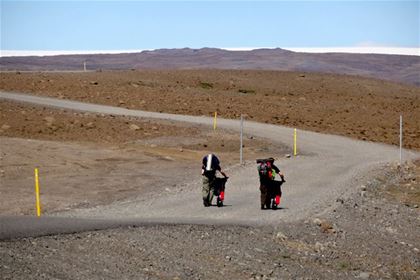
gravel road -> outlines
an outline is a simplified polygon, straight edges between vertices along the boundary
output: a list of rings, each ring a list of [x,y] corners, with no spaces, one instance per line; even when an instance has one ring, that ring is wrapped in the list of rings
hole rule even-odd
[[[140,221],[176,223],[212,223],[247,225],[274,225],[279,222],[289,222],[303,219],[321,213],[335,202],[336,198],[350,193],[356,190],[358,179],[368,176],[370,172],[389,162],[396,162],[399,158],[399,150],[392,146],[355,140],[338,136],[328,135],[298,130],[298,157],[286,158],[279,154],[272,156],[281,157],[276,163],[285,174],[287,182],[283,187],[282,209],[278,211],[263,211],[259,209],[258,179],[254,162],[247,162],[242,166],[231,166],[226,169],[230,177],[226,193],[226,207],[220,208],[213,207],[203,208],[200,196],[200,178],[193,178],[190,183],[191,187],[181,192],[166,192],[149,197],[116,203],[91,209],[82,209],[59,213],[55,215],[85,218],[133,219]],[[133,116],[143,118],[153,118],[207,125],[212,125],[212,118],[149,112],[42,97],[4,92],[0,92],[0,98],[67,109],[107,114]],[[293,128],[244,121],[244,133],[249,136],[257,135],[278,143],[291,146],[293,138]],[[218,127],[239,132],[240,124],[239,120],[218,119]],[[419,158],[419,152],[405,150],[404,159]],[[185,181],[181,173],[174,181]]]

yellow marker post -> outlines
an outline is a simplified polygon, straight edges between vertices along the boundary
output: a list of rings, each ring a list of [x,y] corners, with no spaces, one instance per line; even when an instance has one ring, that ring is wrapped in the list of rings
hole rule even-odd
[[[217,110],[214,114],[214,119],[213,126],[214,130],[216,130],[217,124]]]
[[[294,156],[298,155],[297,154],[297,131],[295,127],[294,132]]]
[[[36,204],[37,216],[40,217],[41,215],[40,200],[39,187],[38,168],[35,168],[35,186],[36,200]]]

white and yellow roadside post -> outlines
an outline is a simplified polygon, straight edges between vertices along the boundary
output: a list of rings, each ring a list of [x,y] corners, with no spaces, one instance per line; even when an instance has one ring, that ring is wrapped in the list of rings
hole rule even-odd
[[[295,157],[297,154],[297,130],[295,127],[294,132],[294,146],[293,153]]]
[[[214,114],[213,129],[216,130],[217,124],[217,110]]]
[[[40,199],[39,184],[38,168],[35,168],[35,186],[36,204],[36,209],[37,217],[40,217],[41,215]]]

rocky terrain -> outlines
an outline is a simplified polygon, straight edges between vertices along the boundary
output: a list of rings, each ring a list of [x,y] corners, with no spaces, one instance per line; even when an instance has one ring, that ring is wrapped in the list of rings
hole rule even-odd
[[[394,163],[384,164],[360,178],[354,178],[354,184],[320,209],[302,219],[282,221],[280,217],[291,213],[290,209],[256,211],[263,216],[279,217],[274,225],[246,226],[239,223],[221,224],[156,223],[147,225],[134,224],[118,228],[45,236],[0,240],[0,279],[184,279],[420,279],[420,239],[418,235],[420,227],[420,162],[415,160],[401,167]],[[214,150],[223,160],[223,164],[234,171],[238,160],[239,138],[234,131],[213,130],[207,126],[152,119],[86,113],[0,100],[0,216],[19,215],[33,215],[33,167],[40,166],[43,215],[67,213],[109,206],[107,210],[160,193],[169,196],[177,191],[197,189],[190,183],[199,177],[199,162],[203,154]],[[394,144],[398,143],[398,118],[401,111],[404,116],[404,146],[419,150],[419,88],[369,79],[346,76],[262,71],[185,70],[181,71],[140,71],[73,73],[1,73],[0,89],[150,111],[212,116],[215,110],[221,117],[237,119],[243,112],[247,119],[349,136],[354,138]],[[254,135],[247,135],[244,144],[248,161],[270,155],[285,156],[291,149]],[[282,162],[282,166],[298,166],[311,159],[311,154],[302,154],[296,161]],[[292,179],[284,189],[286,200],[298,187]],[[236,209],[228,206],[223,213],[218,207],[210,207],[209,212],[219,216]],[[185,179],[172,183],[171,178],[181,178]],[[299,211],[300,205],[293,205],[295,211]],[[325,167],[314,164],[311,169]]]
[[[29,276],[39,279],[209,279],[219,278],[242,279],[418,279],[420,275],[420,243],[418,232],[420,225],[419,213],[420,193],[420,164],[403,167],[387,166],[374,178],[358,186],[358,193],[338,198],[335,204],[317,217],[293,223],[280,223],[275,227],[252,227],[232,225],[223,226],[168,224],[121,228],[117,229],[5,241],[0,243],[1,271],[2,279],[25,279]]]
[[[0,76],[0,90],[32,93],[34,94],[149,111],[180,114],[213,116],[215,111],[223,118],[239,119],[241,114],[245,114],[245,119],[268,123],[300,128],[314,131],[347,136],[359,139],[386,143],[395,145],[399,145],[399,117],[402,113],[404,120],[404,146],[411,149],[419,149],[420,113],[420,88],[359,77],[288,72],[268,71],[197,70],[183,71],[128,71],[77,73],[4,73]]]

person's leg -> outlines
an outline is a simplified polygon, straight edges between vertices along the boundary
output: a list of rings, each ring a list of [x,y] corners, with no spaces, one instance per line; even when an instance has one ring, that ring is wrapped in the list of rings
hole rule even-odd
[[[276,197],[276,204],[279,205],[280,205],[281,197],[282,193],[281,188],[281,182],[278,186]]]
[[[213,177],[214,178],[209,178],[209,188],[208,199],[209,205],[211,205],[213,198],[215,186],[215,178]]]
[[[279,191],[279,181],[272,181],[271,184],[271,196],[270,196],[272,200],[272,209],[276,209],[279,203],[279,195],[278,197]]]
[[[261,193],[260,197],[261,209],[264,209],[264,205],[266,205],[267,195],[267,187],[265,185],[261,184],[260,185],[260,193]]]
[[[203,180],[202,181],[202,197],[204,206],[209,206],[209,199],[210,187],[209,180],[206,176],[202,176]]]
[[[272,181],[270,181],[268,185],[267,183],[267,199],[269,207],[267,208],[274,208],[275,206],[275,200],[274,202],[275,194],[275,187]]]

